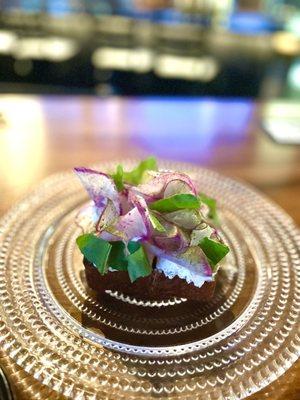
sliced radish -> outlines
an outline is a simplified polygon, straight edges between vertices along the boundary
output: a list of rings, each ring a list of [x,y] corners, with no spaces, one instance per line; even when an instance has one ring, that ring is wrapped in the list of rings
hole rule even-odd
[[[183,210],[179,210],[172,212],[164,214],[164,218],[170,222],[171,222],[177,225],[182,228],[190,230],[195,228],[201,221],[201,217],[198,210],[191,210],[185,209]]]
[[[118,193],[114,182],[108,175],[88,168],[79,167],[74,169],[77,175],[88,193],[90,197],[95,203],[96,207],[102,207],[105,203],[106,199],[111,200],[117,211],[120,215],[120,206],[119,202]]]
[[[172,172],[166,171],[168,172],[163,172],[157,173],[153,179],[146,183],[132,188],[135,191],[145,196],[148,201],[152,201],[159,198],[163,197],[164,192],[167,186],[173,181],[181,181],[189,187],[192,194],[196,194],[196,189],[192,181],[186,174],[176,172]]]

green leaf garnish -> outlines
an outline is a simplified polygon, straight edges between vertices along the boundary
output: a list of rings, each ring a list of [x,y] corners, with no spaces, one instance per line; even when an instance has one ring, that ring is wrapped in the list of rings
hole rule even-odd
[[[199,245],[201,249],[202,249],[209,261],[212,267],[215,267],[226,255],[229,251],[229,247],[224,244],[208,238],[207,236],[200,241]]]
[[[205,195],[204,193],[201,193],[198,195],[199,201],[207,205],[209,209],[209,217],[215,224],[219,224],[219,221],[217,213],[216,200]]]
[[[146,252],[140,243],[132,241],[127,244],[127,250],[126,252],[125,244],[121,241],[112,242],[110,243],[92,234],[85,234],[80,236],[75,240],[81,252],[88,261],[94,264],[102,275],[108,272],[108,267],[121,271],[128,271],[131,282],[133,282],[140,277],[142,277],[150,275],[152,271]]]
[[[131,282],[134,282],[136,279],[150,275],[152,271],[149,261],[144,249],[139,242],[129,242],[128,247],[131,254],[127,255],[128,267],[128,272]],[[132,244],[130,247],[129,245]]]
[[[104,274],[107,272],[108,266],[107,262],[111,248],[112,247],[110,243],[92,234],[83,234],[76,239],[76,242],[81,252],[87,260],[95,265],[100,273],[100,274]]]
[[[164,199],[157,200],[149,205],[150,210],[155,210],[161,212],[171,212],[183,209],[196,209],[200,207],[200,203],[199,199],[195,196],[191,194],[177,194]]]
[[[137,185],[141,183],[145,172],[148,170],[158,170],[156,158],[151,156],[144,160],[139,163],[138,166],[131,171],[127,172],[124,171],[122,165],[118,165],[115,173],[111,175],[115,183],[118,190],[119,191],[123,190],[124,186],[124,181],[130,184]]]
[[[155,157],[152,157],[152,156],[140,162],[136,168],[129,172],[124,172],[124,181],[125,181],[131,184],[136,185],[140,184],[141,182],[145,171],[150,170],[157,170],[157,163]]]
[[[165,227],[161,224],[157,217],[155,216],[153,212],[149,212],[149,218],[152,225],[154,229],[160,232],[166,232],[166,231]]]
[[[118,191],[122,191],[124,187],[123,178],[124,174],[123,167],[120,163],[117,167],[116,172],[115,174],[112,174],[112,177],[114,181]]]
[[[109,255],[108,262],[109,267],[121,271],[127,271],[127,266],[128,264],[125,253],[125,246],[124,242],[120,241],[116,241],[114,242],[110,242],[112,247]]]
[[[127,249],[129,252],[131,254],[138,250],[141,246],[141,244],[139,242],[135,241],[129,241],[127,245]]]

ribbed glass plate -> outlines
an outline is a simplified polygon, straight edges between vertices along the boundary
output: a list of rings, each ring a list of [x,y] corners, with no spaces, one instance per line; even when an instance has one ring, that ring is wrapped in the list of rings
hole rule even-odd
[[[81,256],[75,245],[75,237],[81,233],[80,227],[74,223],[77,212],[87,201],[84,191],[72,173],[55,175],[46,180],[29,196],[11,210],[0,222],[0,340],[2,348],[22,367],[34,377],[53,389],[73,399],[144,399],[148,398],[193,399],[237,399],[244,398],[270,383],[286,371],[299,355],[300,274],[299,233],[292,220],[276,206],[249,187],[213,172],[186,164],[161,163],[161,167],[186,171],[195,179],[200,190],[216,198],[219,204],[223,238],[232,249],[218,276],[216,294],[209,304],[199,304],[181,299],[172,299],[163,302],[145,301],[124,296],[120,293],[108,293],[104,299],[98,300],[86,286]],[[97,165],[101,170],[113,170],[113,164]]]

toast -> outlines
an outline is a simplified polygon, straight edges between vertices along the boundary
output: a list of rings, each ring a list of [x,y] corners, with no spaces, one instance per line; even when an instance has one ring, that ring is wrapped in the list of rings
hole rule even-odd
[[[100,295],[109,290],[142,299],[155,299],[160,300],[176,297],[202,302],[209,301],[214,293],[219,263],[228,253],[229,248],[220,237],[218,229],[220,223],[216,211],[216,201],[203,193],[199,193],[193,180],[186,173],[167,170],[158,170],[155,158],[149,157],[129,172],[125,172],[122,166],[118,165],[115,172],[109,174],[82,167],[74,169],[92,200],[91,205],[80,212],[77,222],[85,232],[77,238],[76,242],[84,257],[83,262],[88,286]]]
[[[206,302],[212,298],[214,293],[216,282],[214,281],[204,283],[200,288],[195,286],[191,283],[189,284],[184,280],[176,276],[172,279],[167,278],[163,273],[155,269],[151,274],[145,277],[140,277],[132,283],[126,271],[108,271],[106,275],[101,275],[94,265],[84,258],[83,262],[85,269],[86,280],[89,287],[95,291],[101,297],[107,290],[114,291],[142,300],[165,300],[175,297],[202,302]]]

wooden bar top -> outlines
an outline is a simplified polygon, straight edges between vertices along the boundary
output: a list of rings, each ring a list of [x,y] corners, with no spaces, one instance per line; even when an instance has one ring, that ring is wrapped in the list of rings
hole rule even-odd
[[[108,160],[154,155],[160,158],[192,162],[248,182],[257,188],[278,204],[300,224],[300,146],[281,145],[274,142],[264,133],[260,126],[260,118],[262,106],[249,100],[162,98],[100,98],[84,96],[46,96],[0,95],[0,216],[14,203],[25,195],[46,176],[61,170],[69,170],[76,165],[86,165]],[[300,363],[298,362],[278,380],[249,399],[300,400]],[[0,361],[5,368],[18,399],[30,400],[30,394],[18,381],[31,379],[13,363],[2,354]],[[34,389],[41,392],[40,398],[58,399],[59,397],[37,382]]]

